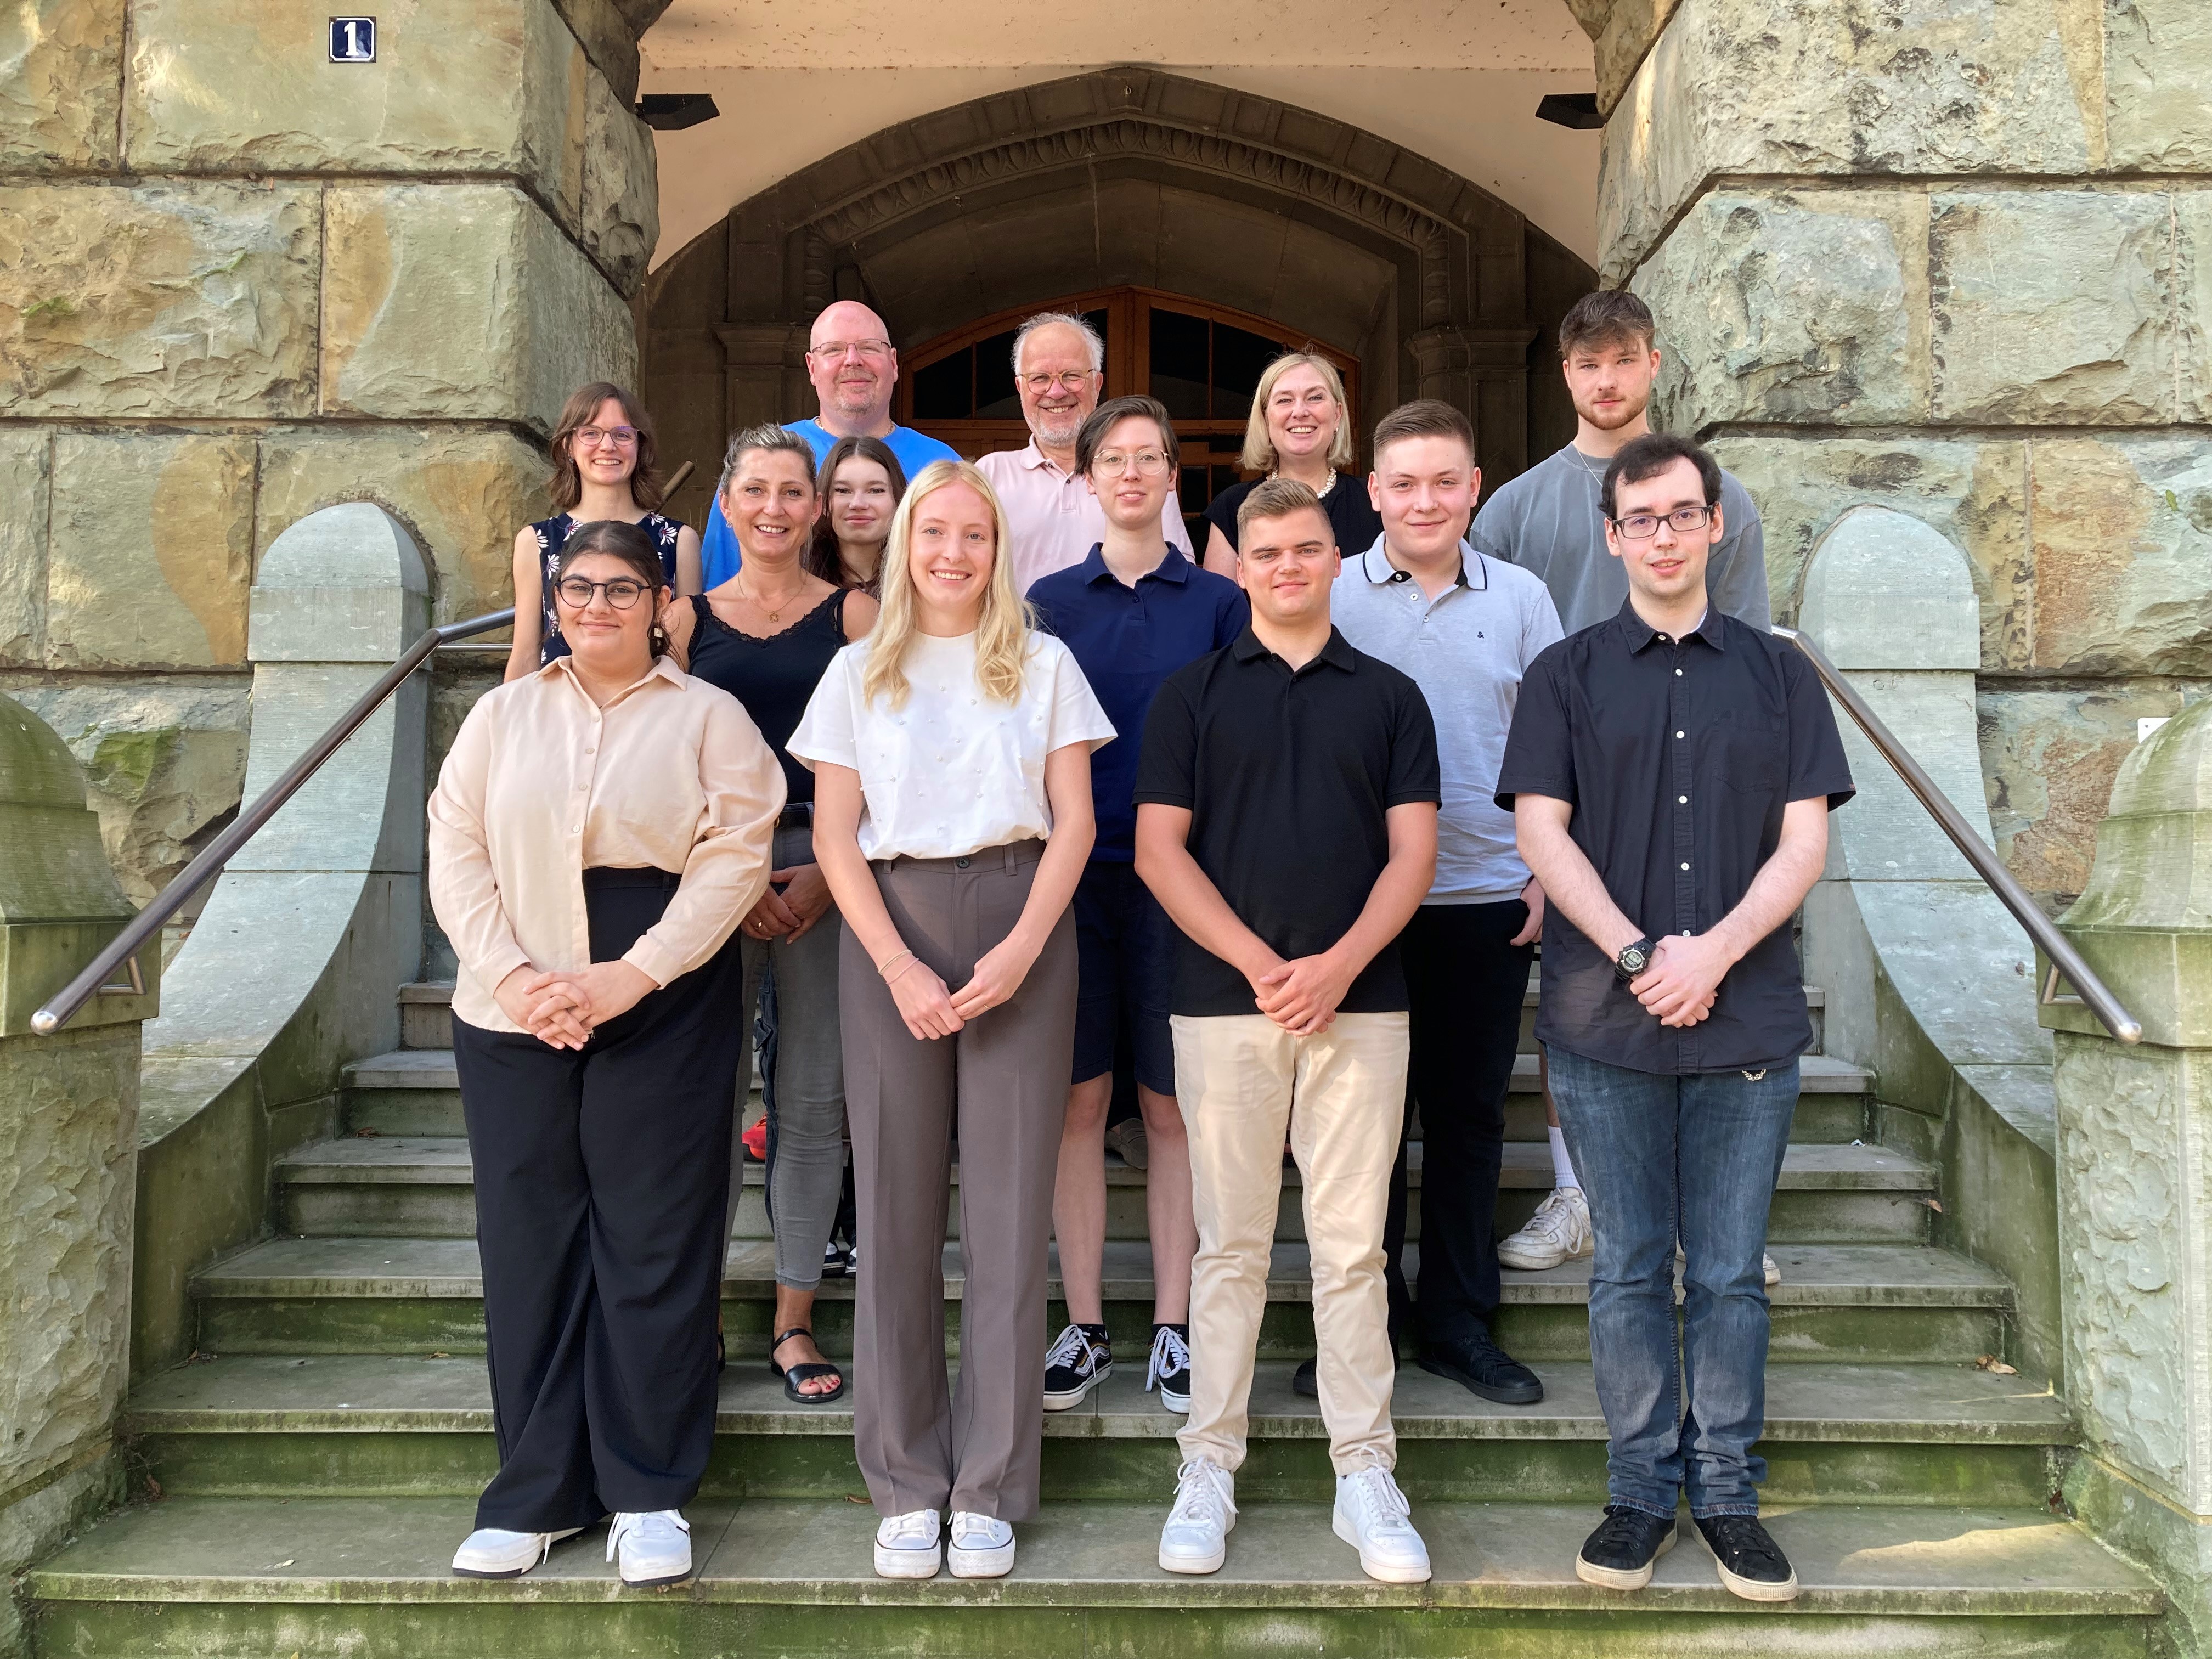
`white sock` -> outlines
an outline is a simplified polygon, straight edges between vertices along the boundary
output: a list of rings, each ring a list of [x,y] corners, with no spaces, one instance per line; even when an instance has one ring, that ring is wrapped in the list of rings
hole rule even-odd
[[[1555,1186],[1560,1188],[1579,1188],[1579,1183],[1568,1154],[1562,1131],[1558,1126],[1549,1126],[1547,1129],[1555,1178]]]

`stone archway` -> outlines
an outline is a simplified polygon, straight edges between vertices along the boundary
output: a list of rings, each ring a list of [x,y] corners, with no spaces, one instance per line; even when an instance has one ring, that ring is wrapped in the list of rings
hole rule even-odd
[[[975,100],[875,133],[744,202],[655,273],[647,290],[647,388],[673,454],[711,461],[731,429],[811,410],[802,359],[809,322],[833,298],[864,298],[885,317],[896,343],[910,346],[975,318],[1057,295],[1131,283],[1209,299],[1279,321],[1359,358],[1370,411],[1419,394],[1447,398],[1475,420],[1486,471],[1503,479],[1572,429],[1553,374],[1530,375],[1549,325],[1595,280],[1589,269],[1501,202],[1421,155],[1347,125],[1286,104],[1158,71],[1121,68],[1071,77]]]

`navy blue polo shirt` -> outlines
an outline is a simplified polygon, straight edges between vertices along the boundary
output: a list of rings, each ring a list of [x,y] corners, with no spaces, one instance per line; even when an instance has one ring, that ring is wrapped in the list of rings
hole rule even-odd
[[[1092,859],[1127,863],[1133,860],[1134,790],[1143,732],[1154,696],[1167,675],[1237,639],[1249,620],[1249,603],[1236,583],[1197,567],[1171,544],[1159,566],[1128,586],[1118,580],[1104,563],[1102,548],[1096,544],[1080,564],[1039,578],[1027,594],[1042,628],[1066,643],[1119,735],[1091,755],[1091,781],[1097,830]]]

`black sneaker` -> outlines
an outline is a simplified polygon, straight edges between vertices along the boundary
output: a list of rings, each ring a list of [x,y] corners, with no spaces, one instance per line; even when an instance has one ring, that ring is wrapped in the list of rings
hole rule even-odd
[[[1187,1414],[1190,1408],[1190,1358],[1188,1324],[1156,1324],[1146,1388],[1148,1392],[1157,1386],[1164,1406],[1172,1412]]]
[[[1678,1528],[1674,1516],[1662,1517],[1617,1504],[1607,1507],[1605,1521],[1584,1540],[1576,1563],[1577,1575],[1583,1582],[1613,1590],[1640,1590],[1650,1583],[1656,1559],[1674,1546]]]
[[[1695,1522],[1714,1554],[1723,1585],[1738,1597],[1755,1601],[1775,1602],[1792,1601],[1799,1595],[1799,1584],[1792,1566],[1756,1516],[1723,1515]]]
[[[1484,1334],[1425,1347],[1418,1362],[1424,1370],[1456,1381],[1478,1396],[1500,1404],[1528,1405],[1540,1401],[1545,1395],[1541,1382],[1533,1371],[1516,1360]]]
[[[1106,1328],[1103,1325],[1068,1324],[1047,1352],[1043,1403],[1046,1411],[1062,1411],[1077,1406],[1112,1371],[1112,1357]]]
[[[1317,1368],[1317,1358],[1308,1358],[1300,1363],[1294,1374],[1292,1384],[1294,1393],[1302,1397],[1318,1400]]]

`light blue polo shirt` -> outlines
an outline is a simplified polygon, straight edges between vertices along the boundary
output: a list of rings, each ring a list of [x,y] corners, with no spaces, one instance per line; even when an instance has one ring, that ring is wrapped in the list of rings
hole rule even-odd
[[[1364,554],[1346,556],[1331,593],[1332,620],[1352,646],[1401,670],[1419,685],[1434,720],[1442,775],[1437,871],[1426,904],[1497,902],[1518,897],[1531,874],[1516,850],[1514,818],[1492,799],[1522,674],[1537,654],[1564,635],[1546,582],[1530,572],[1462,545],[1462,568],[1457,582],[1431,600],[1411,575],[1391,564],[1380,537]]]

